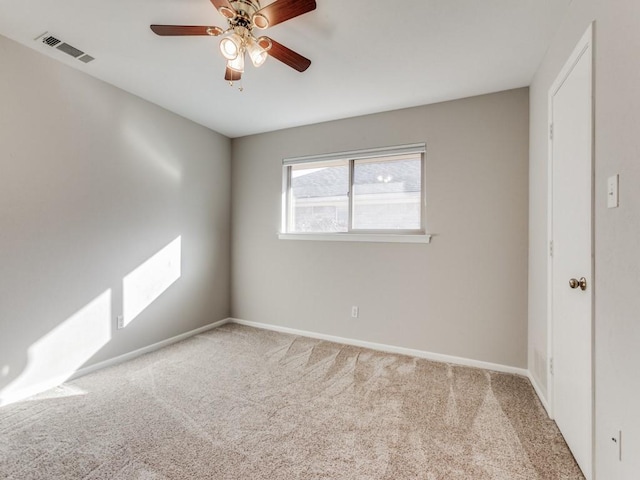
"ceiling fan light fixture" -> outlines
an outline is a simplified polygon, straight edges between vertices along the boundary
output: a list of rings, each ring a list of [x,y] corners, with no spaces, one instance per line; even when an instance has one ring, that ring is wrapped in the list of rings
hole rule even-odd
[[[260,13],[256,13],[252,18],[252,22],[255,27],[261,29],[265,29],[269,27],[269,22],[268,18],[264,15]]]
[[[233,19],[236,15],[236,13],[233,9],[226,6],[221,6],[218,10],[220,14],[222,14],[225,18],[229,19]]]
[[[210,0],[213,5],[227,21],[227,27],[224,29],[217,26],[195,25],[150,25],[151,30],[158,36],[220,36],[219,49],[226,63],[225,80],[232,82],[241,79],[247,61],[244,56],[246,55],[255,68],[262,66],[268,57],[272,57],[299,72],[305,72],[311,64],[310,60],[267,36],[254,37],[254,29],[265,29],[287,21],[316,9],[316,0],[264,0],[268,5],[261,7],[261,0]]]
[[[257,39],[257,43],[259,47],[260,47],[266,52],[268,52],[272,47],[272,42],[270,38],[263,36],[262,36]]]
[[[211,36],[218,36],[222,34],[224,32],[223,31],[220,27],[214,26],[212,27],[208,27],[206,31],[207,34]]]
[[[220,50],[224,58],[228,60],[232,60],[236,59],[239,55],[242,48],[242,38],[237,33],[233,32],[226,35],[221,39],[220,44]]]
[[[258,45],[258,44],[254,38],[250,38],[250,39],[247,43],[247,51],[252,62],[255,67],[260,67],[267,59],[268,55],[265,49]]]
[[[236,72],[243,73],[245,64],[244,57],[244,52],[242,49],[237,56],[233,59],[227,61],[227,67],[232,70]]]

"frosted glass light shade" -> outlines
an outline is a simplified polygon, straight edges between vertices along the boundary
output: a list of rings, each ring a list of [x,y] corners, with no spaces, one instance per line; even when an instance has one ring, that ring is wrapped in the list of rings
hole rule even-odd
[[[247,45],[247,51],[252,62],[255,67],[260,67],[266,60],[268,56],[266,50],[258,45],[252,38],[251,40]]]
[[[227,65],[228,68],[237,72],[242,73],[244,72],[244,64],[245,66],[244,57],[244,51],[240,50],[238,55],[234,59],[230,60],[228,60]]]
[[[238,57],[239,54],[242,47],[242,39],[239,35],[235,33],[231,33],[221,39],[220,44],[220,50],[224,58],[228,60],[233,60]]]

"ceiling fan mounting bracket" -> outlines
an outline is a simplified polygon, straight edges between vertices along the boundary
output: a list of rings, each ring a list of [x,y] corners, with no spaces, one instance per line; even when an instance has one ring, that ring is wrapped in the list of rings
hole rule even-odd
[[[223,14],[227,19],[230,30],[234,30],[238,27],[245,28],[250,34],[254,26],[253,21],[254,14],[260,9],[260,3],[256,0],[237,0],[229,2],[234,7],[233,16],[228,16],[223,13]]]
[[[229,18],[229,22],[241,20],[248,23],[248,25],[251,25],[251,20],[254,14],[261,8],[259,0],[231,0],[230,3],[235,11],[235,17]]]

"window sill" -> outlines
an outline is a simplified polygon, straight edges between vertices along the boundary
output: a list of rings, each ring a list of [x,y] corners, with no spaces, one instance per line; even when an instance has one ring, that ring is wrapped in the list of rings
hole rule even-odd
[[[426,244],[430,243],[431,235],[427,234],[361,234],[343,233],[315,234],[286,234],[281,233],[277,236],[281,240],[325,241],[367,242],[394,243],[415,243]]]

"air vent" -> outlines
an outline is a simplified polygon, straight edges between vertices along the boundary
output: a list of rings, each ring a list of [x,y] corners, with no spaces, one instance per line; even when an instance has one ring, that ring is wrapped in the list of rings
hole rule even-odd
[[[56,47],[58,49],[76,58],[77,58],[84,54],[82,51],[66,43],[63,43]]]
[[[39,41],[46,45],[61,51],[77,59],[86,64],[95,60],[95,57],[90,55],[52,35],[46,32],[33,39]]]
[[[53,47],[61,43],[61,40],[58,39],[52,36],[47,36],[41,41],[44,43],[49,46]]]

